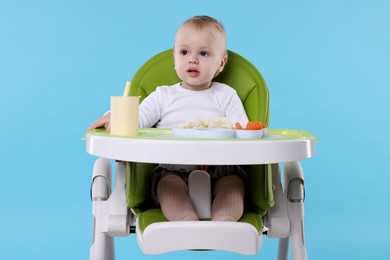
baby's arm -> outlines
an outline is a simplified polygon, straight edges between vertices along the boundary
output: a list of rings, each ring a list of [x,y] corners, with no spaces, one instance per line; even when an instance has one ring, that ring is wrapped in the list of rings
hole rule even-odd
[[[89,126],[87,130],[92,130],[98,128],[104,127],[107,130],[105,131],[110,131],[110,112],[107,112],[106,114],[98,119]]]

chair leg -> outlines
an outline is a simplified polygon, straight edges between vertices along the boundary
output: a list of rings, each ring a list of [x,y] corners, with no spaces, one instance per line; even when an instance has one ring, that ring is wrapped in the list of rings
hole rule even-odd
[[[283,189],[280,181],[279,168],[278,164],[272,165],[273,179],[274,186],[275,206],[268,210],[265,224],[270,227],[270,229],[267,234],[270,237],[280,238],[279,243],[279,247],[278,260],[287,260],[289,239],[291,238],[292,242],[292,260],[306,260],[307,256],[304,238],[304,201],[305,197],[304,184],[304,177],[302,168],[299,162],[289,162],[285,164],[283,175]]]
[[[291,226],[290,234],[292,242],[292,260],[306,260],[307,256],[305,244],[304,231],[304,201],[305,197],[304,182],[304,178],[302,168],[299,162],[290,162],[285,164],[285,168],[284,170],[285,176],[284,180],[287,196],[288,202],[288,209]]]
[[[92,209],[93,218],[92,235],[92,244],[90,250],[90,260],[115,260],[114,251],[114,239],[101,229],[102,225],[102,215],[106,214],[107,208],[106,203],[110,195],[111,191],[111,167],[110,163],[107,159],[99,158],[94,165],[93,172],[91,189]]]
[[[292,202],[289,208],[289,212],[292,213],[290,217],[291,225],[291,229],[292,251],[292,260],[307,260],[307,255],[305,243],[304,230],[304,206],[303,202]]]
[[[93,243],[90,249],[90,260],[113,260],[115,259],[114,248],[114,238],[102,232],[98,232],[93,235]]]
[[[292,235],[292,259],[295,260],[307,260],[307,254],[304,239],[303,235],[303,231],[301,232],[299,232]],[[302,224],[302,228],[303,230],[303,226]]]
[[[295,260],[307,260],[307,256],[306,249],[304,242],[303,233],[299,232],[292,235],[292,259]],[[278,253],[278,260],[287,260],[288,258],[289,241],[289,237],[285,238],[280,238],[279,240]]]
[[[289,241],[289,237],[285,237],[287,238],[281,238],[279,239],[278,254],[278,260],[287,260],[288,258],[288,253]]]

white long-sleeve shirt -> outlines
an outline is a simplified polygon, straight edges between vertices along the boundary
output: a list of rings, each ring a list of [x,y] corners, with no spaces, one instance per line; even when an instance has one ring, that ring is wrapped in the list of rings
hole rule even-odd
[[[161,128],[167,128],[180,127],[187,122],[195,122],[199,119],[205,120],[215,118],[227,117],[233,124],[240,122],[243,126],[249,121],[242,103],[235,90],[228,85],[216,82],[213,82],[212,86],[206,90],[198,91],[189,90],[182,87],[180,83],[170,86],[160,86],[142,101],[139,108],[139,122],[140,128],[146,128],[154,126]]]

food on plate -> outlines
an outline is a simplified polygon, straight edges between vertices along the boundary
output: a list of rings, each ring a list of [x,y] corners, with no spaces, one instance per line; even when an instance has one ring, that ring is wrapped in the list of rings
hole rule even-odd
[[[253,122],[249,121],[244,129],[241,124],[238,122],[237,121],[235,125],[237,130],[260,130],[264,128],[266,128],[266,124],[259,121],[257,121]]]
[[[187,122],[181,127],[186,128],[232,128],[233,126],[232,122],[230,122],[227,118],[219,117],[221,118],[202,119],[198,118],[196,122]]]

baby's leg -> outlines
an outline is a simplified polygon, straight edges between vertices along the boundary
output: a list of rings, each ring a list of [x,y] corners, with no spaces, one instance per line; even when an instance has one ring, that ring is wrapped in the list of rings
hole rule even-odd
[[[230,175],[219,178],[216,182],[214,186],[214,190],[215,198],[212,207],[212,221],[238,221],[241,217],[243,213],[244,207],[244,184],[242,180],[239,176],[235,175]]]
[[[188,187],[185,181],[179,176],[175,174],[168,174],[162,177],[158,183],[157,188],[157,196],[161,206],[164,216],[170,221],[194,221],[199,220],[197,215],[195,211],[189,196]]]

